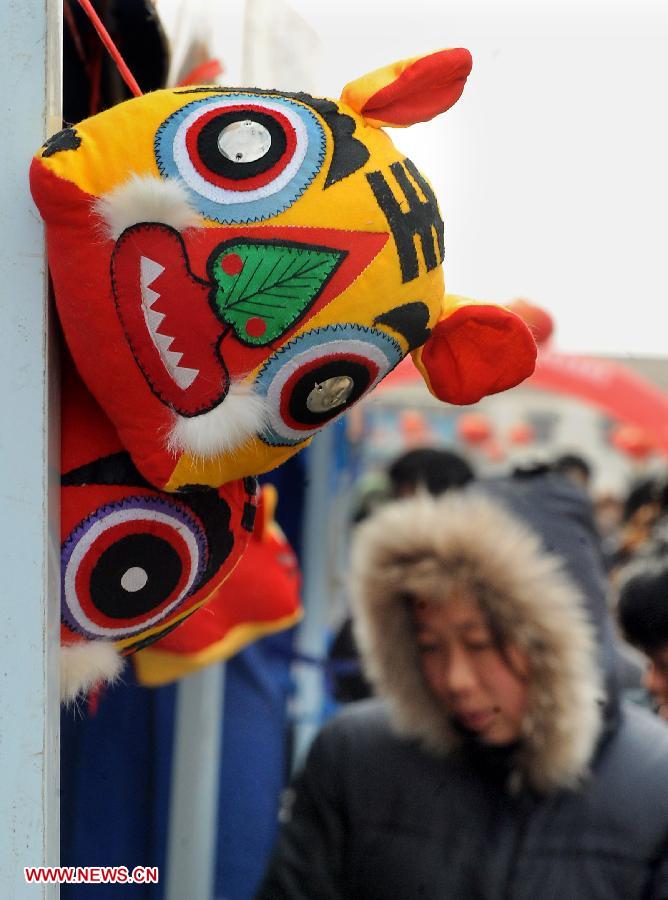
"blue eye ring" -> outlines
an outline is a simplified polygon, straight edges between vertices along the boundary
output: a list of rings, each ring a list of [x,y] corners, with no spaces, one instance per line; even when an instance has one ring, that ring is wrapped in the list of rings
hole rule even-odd
[[[156,134],[154,148],[158,168],[163,178],[178,179],[186,188],[196,209],[206,218],[225,224],[257,222],[272,218],[287,209],[304,193],[320,170],[325,159],[326,139],[324,129],[314,113],[300,103],[278,96],[272,97],[241,92],[218,94],[186,104],[162,123]],[[245,189],[241,182],[232,189],[221,187],[203,173],[198,159],[192,160],[193,142],[188,142],[188,134],[203,116],[209,118],[218,110],[222,114],[229,110],[243,110],[248,121],[274,115],[277,123],[287,120],[296,140],[291,143],[291,156],[274,180],[254,189]]]

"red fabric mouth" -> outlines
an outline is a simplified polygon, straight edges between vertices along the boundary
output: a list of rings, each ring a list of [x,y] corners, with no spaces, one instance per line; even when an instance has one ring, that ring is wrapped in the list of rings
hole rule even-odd
[[[158,223],[140,223],[127,228],[116,242],[111,259],[112,286],[118,315],[131,351],[153,393],[163,402],[184,416],[195,416],[214,408],[226,397],[231,378],[242,377],[262,363],[300,327],[352,283],[377,255],[388,239],[388,234],[321,229],[264,227],[244,229],[243,236],[267,240],[296,239],[306,247],[314,245],[327,246],[343,251],[345,255],[341,264],[308,309],[280,339],[267,346],[253,347],[239,341],[229,327],[215,314],[211,299],[215,286],[207,279],[199,277],[193,270],[204,272],[210,254],[222,252],[226,239],[240,237],[240,230],[207,228],[187,233],[188,246],[180,233],[169,226]]]
[[[164,402],[183,415],[192,416],[209,410],[223,400],[229,388],[229,375],[215,348],[223,327],[207,303],[211,285],[192,273],[183,239],[179,233],[166,225],[142,223],[127,229],[119,238],[113,251],[111,269],[113,290],[119,317],[132,352],[152,390]]]

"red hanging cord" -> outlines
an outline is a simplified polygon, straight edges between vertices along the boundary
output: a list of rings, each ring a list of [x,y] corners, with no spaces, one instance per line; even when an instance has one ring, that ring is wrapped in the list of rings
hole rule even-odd
[[[91,0],[78,0],[81,6],[88,16],[90,20],[115,63],[123,79],[130,90],[135,97],[143,96],[140,88],[121,55],[119,51],[91,3]]]

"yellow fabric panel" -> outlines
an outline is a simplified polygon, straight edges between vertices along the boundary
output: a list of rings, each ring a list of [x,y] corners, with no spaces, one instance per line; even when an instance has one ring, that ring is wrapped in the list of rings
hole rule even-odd
[[[185,656],[148,647],[135,654],[133,660],[138,680],[144,685],[152,687],[163,685],[195,672],[207,666],[230,658],[253,642],[263,637],[286,629],[296,624],[302,617],[303,613],[299,611],[292,615],[276,621],[256,623],[244,623],[235,627],[216,643],[195,654]]]
[[[287,460],[297,452],[307,446],[313,438],[309,438],[302,443],[286,447],[277,447],[268,445],[258,440],[249,441],[237,450],[206,459],[185,453],[180,456],[169,480],[163,488],[167,491],[174,491],[183,485],[194,484],[217,486],[245,476],[250,472],[257,475],[270,471]]]
[[[35,155],[40,158],[40,163],[60,177],[74,183],[84,192],[99,197],[125,183],[132,174],[160,177],[154,153],[154,141],[158,129],[167,118],[188,103],[209,96],[206,92],[190,94],[171,90],[158,90],[126,101],[114,107],[114,116],[102,113],[89,118],[74,126],[86,153],[59,153],[49,157],[42,157],[42,148]],[[313,189],[306,192],[307,199],[313,194],[320,195],[332,156],[332,143],[328,140],[323,166],[314,180]],[[229,93],[244,94],[243,89],[212,88],[211,94]],[[318,118],[327,132],[325,124],[313,109],[308,107],[310,112]],[[300,215],[301,224],[313,224],[310,220]],[[136,103],[141,103],[141,115],[137,115]],[[251,94],[249,99],[261,102],[261,98]],[[273,224],[280,216],[267,221]],[[305,210],[306,217],[311,210]]]

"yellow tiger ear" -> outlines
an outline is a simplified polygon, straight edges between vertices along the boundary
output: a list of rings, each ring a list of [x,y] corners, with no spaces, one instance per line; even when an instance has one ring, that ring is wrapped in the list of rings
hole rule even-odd
[[[387,126],[405,127],[418,122],[427,121],[450,108],[460,97],[473,63],[468,50],[458,48],[440,50],[428,55],[399,61],[369,73],[347,84],[342,91],[341,100],[365,118],[367,124],[377,127]]]

